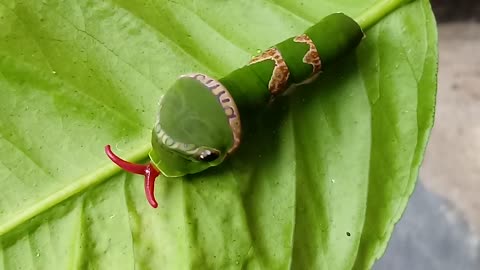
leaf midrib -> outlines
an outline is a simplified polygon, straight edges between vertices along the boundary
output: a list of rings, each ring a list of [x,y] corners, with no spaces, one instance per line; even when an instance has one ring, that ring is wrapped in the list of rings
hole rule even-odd
[[[89,188],[99,184],[109,179],[121,170],[119,167],[112,163],[107,163],[87,175],[86,175],[77,179],[72,180],[69,185],[53,193],[37,202],[33,205],[20,212],[13,213],[8,220],[0,225],[0,238],[8,234],[19,226],[60,203],[69,199],[79,193]],[[150,144],[145,144],[141,147],[139,147],[134,150],[131,155],[126,156],[126,159],[135,162],[144,160],[151,148]]]

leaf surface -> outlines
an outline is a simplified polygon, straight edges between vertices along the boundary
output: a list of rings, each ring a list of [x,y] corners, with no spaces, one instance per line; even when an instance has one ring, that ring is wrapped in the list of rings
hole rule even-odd
[[[196,71],[220,77],[245,64],[255,52],[302,31],[329,13],[341,11],[355,18],[377,1],[329,0],[297,2],[292,0],[232,1],[201,0],[151,1],[108,0],[24,1],[0,0],[0,219],[0,268],[11,269],[368,269],[383,252],[395,224],[401,216],[414,186],[433,120],[436,87],[437,41],[435,23],[428,1],[415,1],[393,12],[368,31],[359,48],[321,76],[315,83],[301,88],[291,96],[281,99],[263,113],[248,119],[254,128],[248,129],[239,152],[223,165],[200,174],[179,179],[157,180],[156,194],[160,207],[153,210],[145,201],[141,177],[121,173],[104,155],[103,146],[110,143],[119,155],[138,162],[146,159],[158,99],[180,74]]]

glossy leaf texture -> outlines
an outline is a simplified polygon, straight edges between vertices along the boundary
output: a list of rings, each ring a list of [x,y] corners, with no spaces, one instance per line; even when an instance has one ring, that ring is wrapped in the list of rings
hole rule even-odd
[[[146,161],[154,115],[160,96],[180,74],[196,71],[220,77],[245,64],[257,51],[302,31],[329,13],[340,11],[356,17],[376,1],[332,0],[300,1],[287,0],[231,1],[202,0],[148,1],[109,0],[23,1],[0,0],[0,190],[0,269],[368,269],[384,251],[395,224],[400,217],[412,192],[433,120],[436,87],[437,47],[436,27],[428,0],[415,1],[393,12],[368,31],[359,48],[321,76],[319,80],[278,101],[260,114],[243,116],[250,124],[239,152],[220,167],[186,178],[157,180],[156,193],[160,208],[152,209],[145,200],[142,177],[121,172],[104,156],[103,146],[110,143],[116,152],[127,160]]]

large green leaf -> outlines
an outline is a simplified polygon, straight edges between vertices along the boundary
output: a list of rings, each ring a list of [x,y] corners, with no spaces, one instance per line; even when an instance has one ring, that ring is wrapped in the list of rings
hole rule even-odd
[[[247,132],[240,151],[225,164],[201,174],[181,179],[159,179],[156,186],[160,207],[152,210],[144,198],[142,178],[122,173],[104,156],[103,146],[110,142],[119,154],[131,160],[145,160],[149,146],[150,132],[158,99],[178,75],[195,70],[219,77],[246,63],[255,52],[303,30],[331,12],[341,11],[356,17],[377,1],[333,0],[298,1],[294,0],[224,1],[207,0],[145,1],[113,0],[106,1],[84,0],[0,0],[0,210],[0,269],[362,269],[369,268],[383,252],[395,223],[400,217],[412,192],[433,118],[436,83],[437,53],[435,23],[427,0],[417,0],[393,12],[370,30],[355,53],[347,56],[312,85],[302,88],[292,96],[280,100],[263,114],[247,119],[256,127]]]

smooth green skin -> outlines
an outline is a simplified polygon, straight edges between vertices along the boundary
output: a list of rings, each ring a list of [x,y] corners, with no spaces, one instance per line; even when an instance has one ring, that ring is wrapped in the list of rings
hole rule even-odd
[[[220,155],[215,161],[209,162],[201,161],[188,153],[173,150],[165,145],[163,140],[159,139],[158,134],[154,128],[152,131],[152,149],[149,154],[154,165],[167,177],[177,177],[202,171],[210,167],[220,164],[224,159],[228,151],[233,146],[233,136],[225,113],[216,98],[209,89],[197,80],[188,77],[184,77],[177,80],[161,99],[160,104],[160,108],[157,116],[161,129],[175,141],[190,144],[194,144],[195,146],[218,151]]]
[[[255,129],[245,132],[240,150],[220,166],[181,179],[159,178],[156,183],[157,209],[152,209],[145,200],[142,177],[124,173],[103,154],[103,146],[108,143],[124,159],[146,163],[151,145],[149,138],[158,108],[157,101],[180,74],[197,71],[220,78],[246,63],[256,52],[303,31],[324,16],[341,10],[354,18],[373,8],[374,1],[334,0],[296,1],[200,1],[133,1],[129,0],[103,1],[0,1],[0,219],[0,269],[140,269],[184,270],[191,269],[339,269],[368,269],[382,253],[413,189],[433,120],[437,62],[437,42],[435,21],[428,1],[416,1],[395,11],[368,31],[360,46],[312,84],[302,87],[292,96],[280,99],[263,113],[249,119]]]
[[[322,71],[327,70],[323,68],[331,65],[340,58],[353,50],[360,42],[364,35],[361,28],[353,19],[342,13],[335,13],[327,16],[303,32],[297,34],[305,33],[311,38],[315,45],[322,61]],[[272,97],[268,89],[268,84],[272,75],[272,71],[274,67],[274,61],[263,61],[256,63],[247,65],[232,72],[220,80],[231,93],[234,97],[241,112],[248,111],[257,110],[267,105]],[[309,48],[305,43],[298,43],[293,41],[294,35],[273,46],[280,51],[288,67],[291,74],[286,89],[293,84],[301,83],[309,78],[312,74],[312,66],[308,64],[303,63],[303,59]]]
[[[229,129],[228,121],[222,108],[208,88],[197,81],[190,78],[179,78],[160,100],[159,122],[163,129],[173,140],[217,150],[221,153],[218,159],[213,162],[205,162],[197,160],[187,153],[180,153],[173,151],[165,145],[165,140],[160,140],[154,127],[152,133],[152,150],[149,154],[153,164],[167,177],[176,177],[199,172],[213,166],[217,166],[225,159],[227,152],[232,146],[232,133]],[[340,58],[357,47],[364,35],[360,27],[353,19],[342,13],[336,13],[327,16],[304,32],[313,40],[324,66],[332,66]],[[229,91],[240,109],[240,113],[253,110],[258,111],[265,106],[272,96],[268,89],[268,84],[272,76],[274,65],[273,59],[247,65],[233,72],[219,80]],[[294,83],[298,84],[310,78],[313,70],[312,65],[303,62],[303,58],[310,48],[307,44],[295,42],[293,36],[274,46],[279,50],[289,69],[291,75],[284,91]]]

